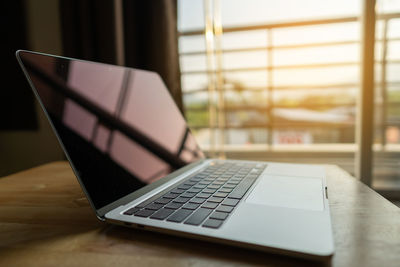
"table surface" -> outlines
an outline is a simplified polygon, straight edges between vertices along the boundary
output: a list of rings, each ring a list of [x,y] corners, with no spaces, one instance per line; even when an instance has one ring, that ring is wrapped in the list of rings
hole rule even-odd
[[[241,265],[290,266],[319,266],[323,263],[314,262],[227,246],[149,232],[111,225],[98,221],[85,198],[73,173],[67,162],[55,162],[8,176],[0,179],[0,266],[135,266],[155,265],[160,266],[230,266]],[[366,186],[336,166],[326,164],[328,189],[336,252],[328,266],[400,266],[400,209]]]

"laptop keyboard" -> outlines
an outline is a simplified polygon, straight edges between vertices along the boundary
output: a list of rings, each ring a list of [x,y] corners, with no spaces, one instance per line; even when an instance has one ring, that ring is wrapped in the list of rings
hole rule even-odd
[[[180,223],[217,229],[223,224],[254,182],[264,170],[267,165],[263,163],[223,162],[215,161],[208,167],[200,172],[195,174],[187,179],[171,190],[166,193],[159,194],[125,211],[123,214],[148,218],[156,220],[165,220],[169,222]]]

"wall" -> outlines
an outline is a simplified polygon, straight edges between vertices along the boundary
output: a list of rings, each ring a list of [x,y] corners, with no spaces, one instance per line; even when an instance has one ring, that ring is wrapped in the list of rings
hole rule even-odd
[[[37,102],[36,107],[38,119],[39,129],[34,131],[0,131],[0,177],[9,174],[45,163],[57,160],[62,160],[64,156],[52,131]],[[54,54],[62,54],[62,48],[58,0],[43,0],[39,1],[31,0],[26,0],[27,23],[27,27],[29,46],[32,50],[42,52]]]

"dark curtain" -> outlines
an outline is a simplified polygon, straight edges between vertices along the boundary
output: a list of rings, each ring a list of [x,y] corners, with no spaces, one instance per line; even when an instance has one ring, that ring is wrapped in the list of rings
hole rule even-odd
[[[106,63],[115,64],[114,21],[114,5],[112,1],[78,0],[61,0],[60,5],[62,36],[63,49],[65,56],[70,57]]]
[[[182,110],[182,96],[181,92],[178,47],[177,16],[177,1],[172,0],[134,1],[126,0],[122,3],[123,11],[124,55],[125,66],[154,71],[160,74],[178,106]],[[114,1],[76,0],[61,0],[60,6],[64,52],[66,56],[108,63],[116,64],[116,53],[115,32]]]
[[[133,1],[124,1],[124,25],[126,65],[132,67],[156,71],[160,74],[170,91],[178,106],[182,110],[182,96],[181,91],[178,46],[177,17],[177,2],[172,0]]]
[[[1,1],[0,7],[2,11],[0,18],[0,29],[1,37],[0,48],[2,55],[1,60],[2,66],[1,77],[0,100],[0,130],[32,130],[37,129],[37,122],[33,94],[31,89],[25,78],[21,69],[18,65],[15,55],[16,50],[21,49],[29,49],[26,35],[25,6],[23,0],[15,0],[13,1]]]

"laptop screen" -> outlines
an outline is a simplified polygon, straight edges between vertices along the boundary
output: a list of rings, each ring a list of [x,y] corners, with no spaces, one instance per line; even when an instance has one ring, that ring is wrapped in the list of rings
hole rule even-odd
[[[20,51],[19,57],[46,112],[54,127],[68,157],[96,209],[101,208],[135,191],[144,186],[160,179],[175,170],[204,157],[180,112],[158,74],[152,72],[104,64]]]

